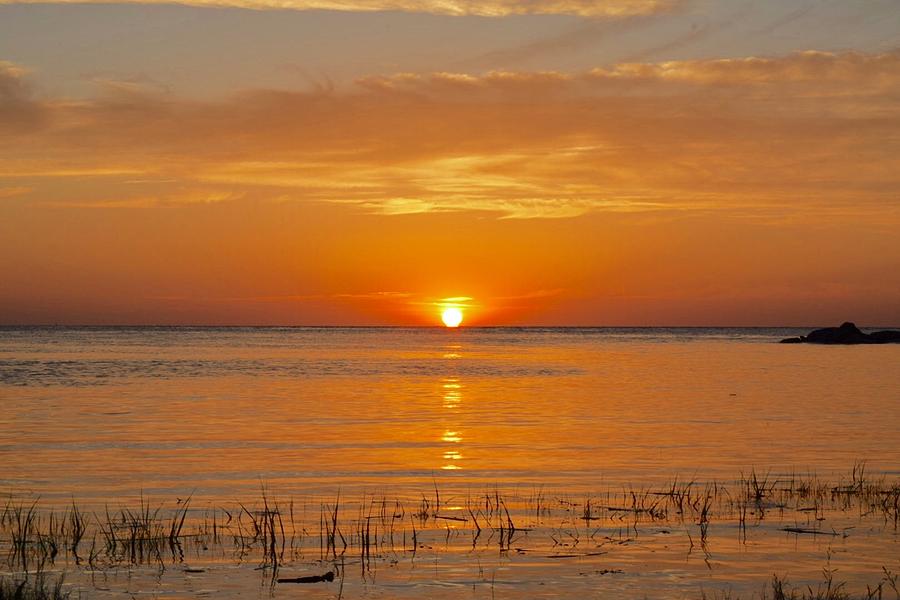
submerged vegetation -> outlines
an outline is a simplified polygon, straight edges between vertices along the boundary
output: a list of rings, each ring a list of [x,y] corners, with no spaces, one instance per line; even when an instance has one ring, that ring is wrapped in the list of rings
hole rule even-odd
[[[814,586],[810,585],[795,587],[776,575],[771,580],[770,587],[766,587],[760,596],[760,600],[880,600],[893,597],[900,598],[898,575],[893,574],[888,568],[882,567],[883,575],[881,580],[873,587],[868,585],[864,592],[854,595],[846,590],[846,583],[835,581],[833,571],[826,568],[823,572],[823,580]],[[738,600],[732,593],[726,593],[712,595],[702,594],[703,600]]]
[[[134,505],[117,508],[70,505],[43,509],[39,500],[10,496],[0,512],[0,551],[4,552],[7,573],[0,584],[0,598],[65,598],[62,578],[50,583],[44,573],[49,567],[65,573],[89,572],[93,574],[131,565],[201,574],[204,569],[188,566],[211,556],[254,564],[270,584],[342,582],[355,567],[364,580],[381,564],[392,566],[421,554],[439,555],[443,552],[495,553],[558,565],[569,559],[585,560],[637,545],[649,535],[666,536],[670,547],[680,547],[687,557],[697,556],[710,570],[715,559],[714,541],[734,536],[742,545],[760,535],[845,539],[856,534],[855,523],[862,521],[896,537],[900,518],[900,481],[868,475],[864,463],[857,463],[845,477],[829,482],[810,474],[774,475],[753,470],[728,484],[677,479],[659,487],[610,489],[598,495],[553,495],[541,488],[512,492],[433,489],[417,498],[367,495],[350,500],[338,491],[330,502],[276,498],[264,486],[256,501],[225,504],[209,501],[202,505],[190,498],[158,506],[141,496]],[[880,580],[853,594],[826,569],[824,583],[793,587],[777,574],[761,597],[790,600],[900,597],[892,565],[884,565]],[[726,589],[703,597],[733,598]],[[597,574],[622,574],[621,568],[603,568]]]
[[[0,600],[68,600],[71,596],[71,592],[63,590],[64,577],[61,576],[51,581],[43,572],[18,578],[10,578],[0,575]]]

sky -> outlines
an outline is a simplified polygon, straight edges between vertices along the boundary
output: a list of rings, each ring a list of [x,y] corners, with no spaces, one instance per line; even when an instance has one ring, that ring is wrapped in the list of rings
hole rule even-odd
[[[441,307],[459,305],[466,325],[835,325],[850,319],[862,325],[900,326],[900,2],[857,0],[214,0],[106,3],[0,2],[0,324],[439,325]]]

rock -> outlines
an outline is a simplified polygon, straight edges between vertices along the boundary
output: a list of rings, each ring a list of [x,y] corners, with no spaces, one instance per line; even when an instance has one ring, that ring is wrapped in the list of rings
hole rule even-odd
[[[780,343],[802,343],[847,345],[866,344],[900,343],[900,331],[886,330],[867,334],[863,332],[852,322],[845,322],[839,327],[834,327],[815,330],[805,336],[783,339]]]
[[[890,330],[872,332],[869,336],[873,343],[900,343],[900,331]]]
[[[829,344],[855,344],[868,343],[868,336],[858,329],[854,323],[846,322],[839,327],[835,328],[826,328],[813,331],[808,334],[806,338],[808,343]]]

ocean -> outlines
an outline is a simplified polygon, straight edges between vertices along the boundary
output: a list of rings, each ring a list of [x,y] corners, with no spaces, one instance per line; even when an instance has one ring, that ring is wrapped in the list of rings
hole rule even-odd
[[[0,423],[0,485],[32,490],[44,497],[112,497],[143,491],[156,495],[233,495],[258,488],[260,480],[292,492],[316,492],[336,488],[431,487],[433,478],[482,485],[546,484],[567,489],[584,489],[602,482],[653,481],[677,475],[727,479],[749,469],[832,471],[866,458],[872,467],[895,474],[900,470],[900,346],[835,347],[778,345],[777,340],[799,333],[789,329],[678,329],[198,328],[9,328],[0,330],[0,395],[4,408]]]
[[[315,554],[313,564],[293,555],[293,569],[339,570],[344,597],[488,597],[485,564],[494,564],[490,595],[556,597],[541,582],[578,573],[611,570],[598,589],[640,597],[699,597],[699,583],[757,590],[773,569],[763,568],[740,537],[735,491],[751,473],[780,483],[765,494],[771,527],[758,529],[757,551],[788,560],[794,572],[819,574],[842,539],[849,572],[861,581],[876,581],[881,566],[896,567],[898,536],[889,514],[863,537],[784,535],[782,527],[810,514],[800,502],[773,499],[777,489],[806,476],[836,483],[852,481],[854,466],[865,465],[867,477],[894,482],[900,476],[900,345],[832,347],[777,344],[781,338],[806,333],[795,328],[0,328],[0,488],[14,503],[37,500],[48,512],[74,502],[99,515],[110,507],[168,502],[169,511],[190,497],[192,522],[229,503],[245,504],[263,494],[307,507],[290,529],[306,531]],[[343,579],[349,569],[325,565],[321,530],[325,508],[347,501],[345,512],[360,522],[365,499],[382,498],[412,514],[412,503],[429,504],[416,535],[447,535],[445,551],[434,553],[435,570],[421,581],[405,566],[408,551],[376,582]],[[718,500],[725,524],[709,538],[723,540],[714,550],[699,550],[699,524],[682,506],[681,525],[673,524],[674,508],[644,531],[634,492],[669,489],[674,481],[695,486],[733,486]],[[494,539],[479,555],[482,538],[468,546],[479,513],[472,510],[471,498],[507,495],[510,519],[529,522],[505,548]],[[212,587],[227,595],[262,594],[253,568]],[[590,497],[609,512],[576,523],[575,550],[562,532],[576,513],[590,512]],[[116,592],[162,593],[159,579],[137,577],[115,587]],[[861,509],[850,516],[822,503],[822,513],[843,527],[860,527]],[[620,562],[608,558],[592,526],[605,536],[633,541],[619,549]],[[214,574],[216,565],[230,564],[225,554],[192,558]],[[579,560],[575,572],[553,556],[564,548]],[[520,558],[530,556],[529,539],[549,565]],[[480,531],[500,508],[485,507]],[[671,569],[665,577],[650,577],[643,570]],[[629,518],[618,523],[616,510],[630,507]],[[466,537],[461,554],[449,534]],[[577,593],[580,588],[567,579],[566,593]]]

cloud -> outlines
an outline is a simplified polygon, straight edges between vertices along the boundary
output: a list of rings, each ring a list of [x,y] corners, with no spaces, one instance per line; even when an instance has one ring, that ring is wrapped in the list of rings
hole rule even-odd
[[[652,14],[670,9],[676,0],[152,0],[153,4],[176,4],[205,7],[233,7],[260,10],[269,9],[346,11],[353,12],[396,11],[457,16],[470,16],[499,17],[513,15],[542,14],[575,15],[586,17],[617,17]],[[0,4],[25,3],[29,4],[46,3],[106,3],[106,0],[0,0]],[[124,3],[151,3],[150,0],[123,0]]]
[[[105,177],[125,175],[134,175],[145,174],[142,170],[130,168],[79,167],[74,168],[60,167],[38,168],[32,169],[20,168],[14,163],[10,163],[7,168],[0,167],[0,178],[20,179],[25,178],[76,178]]]
[[[40,105],[33,100],[31,86],[25,81],[26,70],[9,62],[0,61],[0,132],[17,133],[26,132],[43,122],[43,111]]]
[[[604,41],[615,35],[621,35],[646,25],[651,21],[638,14],[630,17],[611,20],[601,20],[597,19],[581,20],[561,32],[511,47],[493,50],[471,57],[461,59],[455,64],[460,68],[483,68],[487,65],[503,65],[507,67],[538,58],[544,58],[558,54],[576,51],[588,46]]]
[[[378,291],[374,292],[350,293],[344,293],[334,294],[332,298],[340,298],[366,300],[387,300],[389,301],[409,298],[413,296],[413,294],[409,292],[389,291]]]
[[[426,74],[403,73],[362,79],[357,83],[372,90],[393,90],[435,95],[456,91],[478,90],[502,92],[522,91],[549,93],[562,91],[592,96],[667,94],[672,95],[688,91],[675,86],[681,85],[704,86],[714,95],[735,87],[742,88],[768,86],[773,100],[786,100],[791,96],[805,97],[811,94],[829,93],[850,97],[876,93],[885,95],[885,100],[893,102],[891,94],[900,90],[900,51],[872,54],[857,52],[836,53],[817,51],[804,51],[781,57],[754,57],[654,62],[623,62],[607,67],[598,67],[585,73],[492,71],[481,74],[439,72]],[[783,86],[779,93],[774,86]],[[794,90],[785,89],[793,84]]]
[[[503,218],[570,218],[594,212],[726,211],[749,218],[779,218],[791,211],[882,216],[896,204],[900,180],[900,104],[900,52],[878,54],[805,52],[781,57],[630,63],[580,73],[516,72],[403,74],[365,78],[352,89],[321,89],[310,92],[252,90],[223,101],[185,100],[151,85],[104,85],[94,98],[80,101],[36,96],[21,70],[4,64],[2,91],[8,135],[0,139],[0,186],[34,188],[29,196],[59,205],[124,207],[253,201],[339,203],[361,211],[394,216],[471,211]]]
[[[32,188],[20,186],[15,187],[0,187],[0,199],[5,198],[9,198],[24,195],[32,191]]]
[[[36,203],[42,206],[49,206],[71,208],[104,209],[126,208],[131,209],[149,209],[178,207],[188,205],[208,205],[226,202],[234,202],[245,198],[244,193],[221,190],[206,190],[198,189],[179,189],[169,193],[144,196],[139,195],[122,197],[119,193],[106,198],[84,199],[41,200]]]
[[[650,79],[701,84],[757,85],[779,83],[798,83],[835,86],[847,86],[843,92],[851,94],[858,93],[861,86],[866,89],[887,87],[897,89],[900,66],[900,51],[877,54],[854,52],[837,53],[814,51],[797,52],[787,57],[768,58],[752,57],[711,60],[671,61],[656,63],[623,63],[608,69],[596,69],[591,73],[598,78],[623,79]]]
[[[554,289],[540,289],[509,296],[500,296],[491,299],[497,301],[529,300],[555,297],[562,294],[567,290],[560,288]]]

